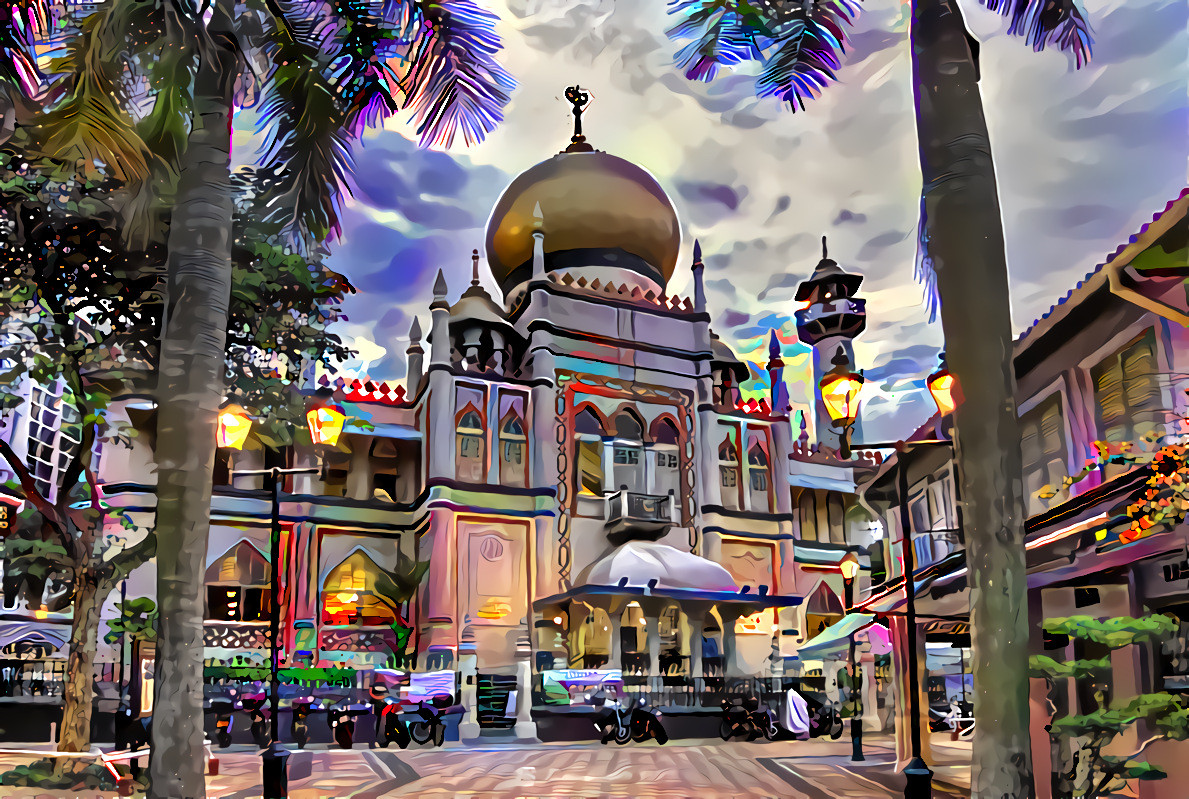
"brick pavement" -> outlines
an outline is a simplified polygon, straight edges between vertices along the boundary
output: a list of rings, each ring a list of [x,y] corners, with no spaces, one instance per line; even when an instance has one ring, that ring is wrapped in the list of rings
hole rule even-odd
[[[770,742],[673,741],[661,748],[652,743],[605,747],[598,744],[466,747],[391,749],[311,750],[295,754],[290,762],[290,799],[381,799],[385,797],[496,799],[563,798],[716,799],[879,799],[902,796],[902,784],[894,769],[889,739],[873,736],[866,742],[867,762],[850,764],[850,741]],[[207,779],[210,799],[257,799],[260,795],[260,760],[257,751],[239,747],[216,752],[220,773]],[[940,761],[934,796],[969,797],[969,748],[935,746]],[[113,796],[96,792],[74,793],[4,790],[15,799],[38,799],[70,795],[88,799]],[[0,771],[28,760],[0,754]]]

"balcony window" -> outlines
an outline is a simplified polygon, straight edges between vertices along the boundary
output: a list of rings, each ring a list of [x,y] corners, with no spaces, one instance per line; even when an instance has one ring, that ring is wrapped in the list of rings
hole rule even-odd
[[[770,512],[771,504],[768,456],[761,443],[757,441],[753,443],[748,452],[748,478],[751,510],[757,512]]]
[[[1022,416],[1021,421],[1021,447],[1023,460],[1026,509],[1030,516],[1043,511],[1048,503],[1037,495],[1046,485],[1060,491],[1063,479],[1068,473],[1060,394],[1055,393]]]
[[[269,620],[272,598],[269,563],[260,551],[246,541],[241,541],[225,555],[210,566],[206,573],[207,620],[211,621],[230,622],[260,622]]]
[[[587,496],[602,496],[604,488],[604,474],[602,462],[604,429],[598,417],[591,408],[587,407],[577,414],[575,421],[575,457],[576,461],[575,469],[578,493]]]
[[[722,501],[723,507],[738,510],[740,506],[739,491],[739,463],[735,448],[733,437],[729,435],[723,442],[719,449],[719,466]]]
[[[798,499],[798,519],[800,531],[800,539],[803,541],[816,542],[818,538],[816,500],[813,490],[803,489]]]
[[[322,586],[322,624],[373,626],[391,625],[398,620],[391,605],[375,591],[376,577],[380,567],[370,557],[361,551],[356,551],[329,573]]]
[[[1150,330],[1130,344],[1105,359],[1091,370],[1098,418],[1098,430],[1102,439],[1112,444],[1141,442],[1146,436],[1158,435],[1162,428],[1165,415],[1156,364],[1155,334]]]
[[[643,429],[639,420],[633,413],[624,411],[614,419],[615,436],[613,447],[613,472],[614,482],[617,487],[624,487],[634,491],[645,491],[645,484],[643,462]]]
[[[521,419],[512,413],[505,417],[500,430],[500,483],[505,486],[522,487],[526,485],[526,466],[527,440]]]
[[[460,415],[457,421],[456,446],[456,478],[461,481],[475,483],[486,483],[485,431],[481,416],[474,408],[470,407]]]

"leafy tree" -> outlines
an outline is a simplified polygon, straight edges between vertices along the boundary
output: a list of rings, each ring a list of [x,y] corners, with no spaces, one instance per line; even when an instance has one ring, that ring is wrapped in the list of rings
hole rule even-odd
[[[156,706],[164,719],[154,727],[153,795],[192,797],[204,793],[201,763],[191,755],[201,744],[199,614],[203,553],[207,537],[217,411],[224,395],[223,369],[231,278],[233,215],[230,181],[232,108],[259,100],[262,116],[272,135],[261,161],[278,170],[274,192],[281,219],[302,248],[336,227],[337,202],[351,167],[350,145],[362,130],[403,107],[412,109],[423,143],[449,144],[457,131],[468,143],[482,139],[500,120],[514,82],[493,58],[500,48],[492,15],[473,0],[219,0],[210,3],[111,0],[68,31],[49,91],[40,91],[35,49],[52,28],[45,0],[20,0],[0,20],[0,37],[8,46],[0,78],[29,144],[45,153],[77,153],[85,168],[148,187],[153,202],[130,203],[130,208],[171,210],[166,240],[168,305],[157,374],[159,409],[157,442],[160,548],[157,558],[162,619]],[[150,107],[139,119],[130,112],[133,98]],[[42,113],[18,113],[31,105],[45,108]]]
[[[381,569],[377,572],[374,587],[375,593],[395,611],[396,619],[392,625],[397,641],[394,652],[397,657],[403,659],[412,631],[412,625],[402,614],[403,607],[414,595],[430,565],[428,561],[419,562],[400,554],[396,567],[390,570]]]
[[[105,642],[113,645],[121,642],[125,636],[142,642],[156,640],[156,623],[158,615],[156,603],[149,597],[137,597],[116,603],[116,618],[107,621],[109,631],[104,638]]]
[[[969,569],[976,727],[973,751],[973,796],[1028,797],[1031,790],[1027,667],[1028,637],[1024,548],[1025,511],[1019,427],[1014,398],[1013,347],[1006,258],[995,174],[978,82],[978,42],[967,32],[957,0],[911,0],[910,41],[920,162],[923,182],[919,229],[918,276],[927,284],[931,313],[940,310],[948,366],[961,389],[962,401],[954,412],[955,456],[960,474]],[[847,41],[845,30],[860,10],[853,0],[820,0],[811,4],[765,0],[674,0],[669,10],[681,19],[669,32],[674,39],[690,40],[676,56],[688,79],[711,81],[721,69],[750,61],[760,65],[755,91],[801,109],[836,79]],[[1010,18],[1008,34],[1020,36],[1037,51],[1053,45],[1072,53],[1079,68],[1089,60],[1092,42],[1087,22],[1076,0],[979,0],[988,8]]]
[[[163,249],[152,245],[143,252],[127,249],[118,228],[119,183],[78,181],[60,162],[30,162],[12,153],[0,154],[0,318],[0,406],[10,411],[26,403],[34,386],[60,388],[59,441],[67,466],[59,471],[57,484],[48,487],[6,441],[0,440],[0,454],[16,477],[29,509],[5,547],[15,567],[33,576],[66,573],[73,588],[74,610],[60,749],[83,752],[89,743],[93,663],[100,608],[111,587],[155,553],[158,539],[144,531],[111,533],[106,523],[113,514],[104,500],[93,459],[103,446],[129,445],[142,432],[118,420],[111,410],[112,400],[150,385],[157,367],[157,334],[162,322]],[[339,339],[326,329],[337,317],[337,300],[352,288],[345,278],[325,268],[317,257],[296,258],[255,226],[253,201],[243,201],[234,276],[241,291],[233,300],[224,364],[233,395],[273,421],[266,431],[303,413],[303,399],[295,389],[303,368],[318,360],[329,362],[346,355]],[[135,529],[133,519],[121,515],[124,528]],[[254,176],[240,178],[245,194]]]
[[[1055,718],[1049,728],[1053,741],[1071,754],[1071,761],[1059,770],[1057,777],[1061,794],[1089,799],[1109,796],[1125,788],[1129,780],[1153,780],[1168,776],[1144,757],[1145,749],[1158,739],[1184,740],[1189,737],[1189,711],[1178,697],[1164,693],[1150,693],[1106,702],[1104,686],[1110,677],[1111,657],[1059,660],[1047,655],[1037,655],[1029,658],[1033,676],[1044,677],[1056,686],[1062,680],[1090,681],[1096,686],[1095,697],[1098,707],[1089,712]],[[1179,622],[1165,615],[1100,619],[1080,615],[1045,620],[1043,629],[1051,635],[1093,642],[1114,650],[1145,643],[1158,643],[1175,635],[1179,630]],[[1125,756],[1107,753],[1115,739],[1137,723],[1156,733]]]

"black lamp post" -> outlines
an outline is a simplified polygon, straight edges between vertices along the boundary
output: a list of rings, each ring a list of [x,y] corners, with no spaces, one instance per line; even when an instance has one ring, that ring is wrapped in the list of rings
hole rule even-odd
[[[320,468],[287,468],[273,467],[262,470],[235,470],[231,476],[268,476],[271,496],[270,565],[270,745],[262,752],[263,799],[288,799],[287,761],[291,754],[280,742],[279,726],[280,604],[280,495],[282,475],[319,474]],[[313,409],[307,415],[312,440],[315,445],[335,445],[341,432],[345,418],[337,408],[328,405]],[[251,422],[241,407],[231,405],[219,414],[218,445],[240,450],[246,438]]]
[[[856,656],[856,645],[854,633],[849,636],[848,647],[848,657],[850,668],[850,686],[852,707],[850,728],[851,732],[852,752],[851,761],[856,762],[865,761],[862,746],[862,733],[860,671]],[[848,613],[852,611],[854,606],[854,581],[859,571],[859,563],[853,553],[849,553],[840,563],[840,568],[844,582],[846,608]]]

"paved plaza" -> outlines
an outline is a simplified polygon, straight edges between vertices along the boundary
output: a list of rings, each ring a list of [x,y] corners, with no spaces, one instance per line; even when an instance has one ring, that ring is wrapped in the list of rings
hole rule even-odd
[[[295,754],[290,766],[290,799],[380,799],[384,797],[467,797],[471,799],[587,798],[708,799],[877,799],[902,795],[902,782],[896,772],[890,739],[872,736],[865,745],[866,761],[850,763],[850,741],[768,742],[675,741],[663,747],[648,743],[606,747],[595,744],[425,748],[397,749],[315,749]],[[243,746],[217,752],[218,774],[208,778],[208,795],[214,799],[255,799],[261,796],[259,754]],[[969,746],[941,741],[934,744],[938,762],[935,797],[969,797]],[[85,799],[115,794],[6,789],[14,799],[37,799],[70,795]],[[31,757],[0,754],[0,767],[7,769]]]

